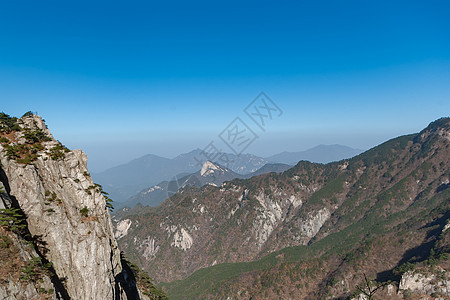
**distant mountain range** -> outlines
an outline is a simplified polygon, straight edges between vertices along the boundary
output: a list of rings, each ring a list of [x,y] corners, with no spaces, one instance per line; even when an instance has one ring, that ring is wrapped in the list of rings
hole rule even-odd
[[[227,181],[237,178],[244,179],[263,174],[274,172],[279,173],[291,168],[291,165],[283,164],[267,164],[254,172],[244,175],[239,174],[225,167],[207,160],[200,170],[192,174],[176,176],[173,180],[160,182],[160,183],[149,188],[146,188],[137,194],[131,197],[126,201],[122,203],[116,203],[115,209],[119,209],[125,207],[133,207],[139,203],[145,206],[157,206],[169,197],[175,194],[180,189],[189,185],[190,186],[201,187],[208,184],[214,186],[218,186]]]
[[[130,200],[130,198],[142,192],[142,190],[173,180],[199,171],[204,163],[208,160],[219,164],[240,175],[247,175],[260,169],[264,166],[270,163],[279,163],[291,165],[295,165],[302,160],[307,160],[312,162],[325,163],[353,157],[363,151],[340,145],[321,145],[308,150],[299,152],[285,152],[266,158],[261,157],[250,154],[242,154],[238,156],[234,154],[227,153],[214,155],[205,153],[200,149],[196,149],[190,152],[182,154],[172,159],[166,158],[151,154],[146,155],[133,160],[128,163],[111,168],[99,173],[91,174],[95,181],[101,184],[114,200],[116,204]],[[260,174],[267,173],[262,169]],[[272,172],[271,168],[268,172]]]
[[[255,171],[269,162],[263,158],[249,154],[242,154],[238,156],[233,154],[215,154],[217,155],[206,154],[200,149],[196,149],[190,152],[178,155],[176,158],[170,159],[151,154],[140,157],[129,162],[106,170],[100,173],[92,174],[94,181],[101,184],[115,202],[123,202],[137,194],[142,190],[158,184],[164,181],[170,181],[176,177],[181,178],[182,174],[187,175],[198,171],[207,160],[211,160],[225,166],[234,172],[241,174],[247,174]],[[227,165],[222,161],[225,156],[228,161]]]

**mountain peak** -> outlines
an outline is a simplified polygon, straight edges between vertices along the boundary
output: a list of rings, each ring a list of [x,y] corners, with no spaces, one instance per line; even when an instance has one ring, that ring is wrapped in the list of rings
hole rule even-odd
[[[441,137],[445,139],[450,140],[450,118],[448,117],[443,117],[441,118],[436,120],[432,122],[416,136],[415,141],[416,142],[423,142],[430,138],[435,137]]]
[[[441,118],[436,120],[432,122],[424,129],[419,133],[423,134],[425,132],[429,132],[442,131],[442,130],[446,131],[450,131],[450,118],[448,117],[443,117]]]
[[[202,165],[202,167],[200,173],[201,176],[205,176],[209,175],[213,173],[217,170],[222,170],[222,167],[208,160]]]

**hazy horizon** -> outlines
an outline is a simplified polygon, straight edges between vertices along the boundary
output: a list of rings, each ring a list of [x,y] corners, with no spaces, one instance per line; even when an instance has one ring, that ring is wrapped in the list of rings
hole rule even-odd
[[[81,148],[88,154],[90,168],[96,172],[149,153],[169,157],[198,148],[202,149],[214,140],[225,153],[230,151],[218,137],[237,116],[259,137],[243,151],[264,157],[285,151],[302,151],[320,144],[340,144],[359,149],[368,149],[391,138],[420,131],[434,120],[447,115],[450,110],[450,20],[446,14],[450,4],[444,1],[429,4],[409,1],[366,3],[356,1],[309,3],[280,2],[275,5],[260,1],[216,3],[204,2],[182,2],[158,3],[135,1],[124,4],[100,1],[68,3],[53,1],[30,3],[6,2],[0,12],[0,26],[5,29],[0,40],[0,93],[3,112],[20,117],[26,110],[36,112],[44,118],[55,137],[72,149]],[[281,110],[282,114],[270,120],[262,130],[243,111],[263,91]]]
[[[131,157],[126,160],[122,161],[112,165],[106,165],[97,169],[95,163],[92,167],[90,162],[88,162],[89,168],[93,173],[100,173],[105,171],[111,168],[121,165],[126,164],[134,160],[139,159],[148,155],[155,155],[163,158],[172,159],[176,158],[180,155],[188,153],[197,150],[201,151],[204,149],[198,148],[194,148],[189,150],[178,153],[174,155],[168,156],[164,154],[147,153],[135,157]],[[336,144],[328,145],[321,144],[311,147],[294,151],[282,151],[274,153],[267,155],[258,155],[253,153],[247,152],[243,152],[242,155],[248,154],[253,155],[264,158],[267,158],[271,156],[285,152],[295,153],[296,152],[300,152],[312,149],[316,147],[323,146],[333,146],[337,145],[342,146],[347,146],[345,145]],[[352,149],[356,150],[365,151],[369,149],[360,149],[349,147]],[[222,151],[225,153],[232,154],[231,151]],[[88,158],[89,161],[89,155]]]

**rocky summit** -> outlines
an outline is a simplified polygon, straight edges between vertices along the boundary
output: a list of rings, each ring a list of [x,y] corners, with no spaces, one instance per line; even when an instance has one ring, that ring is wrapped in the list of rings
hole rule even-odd
[[[1,113],[0,118],[0,177],[2,185],[0,207],[0,251],[3,267],[0,284],[0,299],[148,299],[158,297],[157,291],[148,279],[143,281],[136,266],[128,262],[121,254],[114,236],[109,213],[111,204],[101,187],[93,182],[87,168],[87,156],[80,150],[70,150],[54,139],[41,117],[28,113],[19,119]]]

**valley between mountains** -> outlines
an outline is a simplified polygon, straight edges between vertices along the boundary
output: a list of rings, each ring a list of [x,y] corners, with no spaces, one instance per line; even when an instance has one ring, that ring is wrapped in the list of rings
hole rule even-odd
[[[449,299],[449,195],[450,118],[442,118],[432,123],[421,132],[395,138],[352,158],[326,164],[311,163],[303,160],[284,172],[264,174],[247,179],[236,179],[224,182],[219,186],[207,185],[200,187],[186,185],[157,208],[138,206],[117,211],[113,216],[115,235],[122,250],[147,271],[173,299],[343,299],[364,296],[364,287],[378,283],[377,299],[422,299],[420,295],[428,295],[429,299]]]

